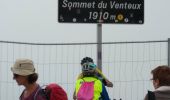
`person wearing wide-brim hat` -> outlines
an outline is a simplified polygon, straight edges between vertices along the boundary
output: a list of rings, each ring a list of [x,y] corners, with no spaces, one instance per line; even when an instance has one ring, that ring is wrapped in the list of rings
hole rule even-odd
[[[16,81],[19,86],[22,85],[25,87],[25,88],[20,96],[20,100],[46,100],[46,98],[40,95],[37,95],[38,92],[41,88],[37,82],[36,82],[38,78],[38,74],[35,71],[35,69],[33,61],[29,59],[21,58],[22,59],[17,59],[14,64],[11,68],[11,70],[13,73],[13,79],[16,80]],[[35,96],[36,94],[36,98]]]

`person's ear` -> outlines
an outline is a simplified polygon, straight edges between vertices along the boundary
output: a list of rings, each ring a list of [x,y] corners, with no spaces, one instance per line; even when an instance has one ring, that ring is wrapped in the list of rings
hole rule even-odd
[[[156,86],[154,86],[156,90],[159,86],[159,79],[155,79],[154,82],[155,80],[154,85]]]

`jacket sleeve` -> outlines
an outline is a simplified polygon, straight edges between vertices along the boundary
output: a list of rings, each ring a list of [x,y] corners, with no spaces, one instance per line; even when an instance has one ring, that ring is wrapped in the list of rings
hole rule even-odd
[[[104,85],[102,83],[102,93],[101,94],[102,100],[110,100],[109,97],[108,93]]]

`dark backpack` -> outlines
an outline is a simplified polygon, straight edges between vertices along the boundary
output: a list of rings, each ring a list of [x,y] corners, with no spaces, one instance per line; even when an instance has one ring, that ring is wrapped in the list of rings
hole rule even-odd
[[[148,91],[148,100],[156,100],[155,97],[155,96],[154,92],[150,91]]]
[[[46,88],[42,89],[41,89],[37,92],[40,92],[36,94],[38,95],[41,95],[46,97],[47,100],[68,100],[67,95],[63,88],[57,84],[55,83],[51,83],[48,85],[44,87]]]

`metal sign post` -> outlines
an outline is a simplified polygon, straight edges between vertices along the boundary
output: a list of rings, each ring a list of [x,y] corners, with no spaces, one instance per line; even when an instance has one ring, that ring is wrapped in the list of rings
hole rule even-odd
[[[102,24],[97,24],[97,65],[100,70],[102,70]]]
[[[170,66],[170,38],[168,38],[168,66]]]
[[[108,23],[113,24],[143,24],[144,22],[144,0],[57,0],[59,1],[58,4],[59,9],[58,10],[58,22],[63,23],[93,23],[97,24],[97,65],[102,71],[102,24]]]

